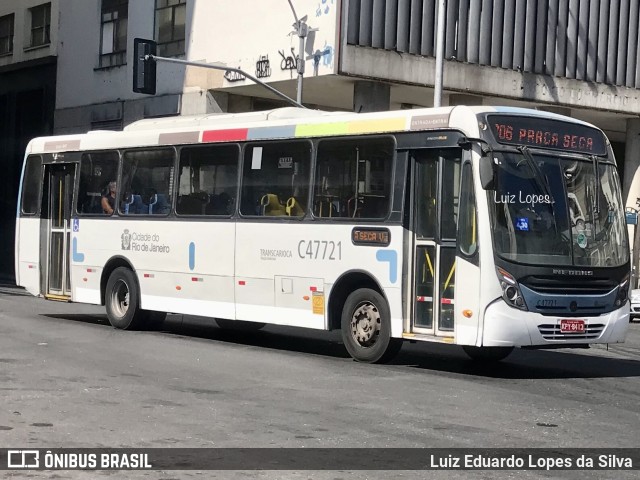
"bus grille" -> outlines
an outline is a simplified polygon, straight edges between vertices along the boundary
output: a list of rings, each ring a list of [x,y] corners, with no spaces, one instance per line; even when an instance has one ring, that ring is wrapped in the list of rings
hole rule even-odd
[[[562,340],[597,339],[602,333],[605,327],[605,324],[593,324],[585,325],[585,331],[578,333],[561,333],[559,324],[544,324],[538,326],[539,332],[545,340]]]
[[[575,279],[568,280],[549,276],[529,276],[522,279],[521,283],[537,293],[546,294],[575,295],[605,295],[609,293],[617,287],[617,283],[609,279],[599,278],[594,278],[584,279],[583,284],[576,285]]]

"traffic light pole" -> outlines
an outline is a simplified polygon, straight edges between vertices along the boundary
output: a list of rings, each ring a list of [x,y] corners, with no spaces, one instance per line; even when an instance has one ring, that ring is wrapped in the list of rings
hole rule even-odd
[[[203,63],[183,60],[179,59],[162,57],[148,54],[144,56],[144,60],[150,60],[156,62],[161,62],[179,64],[226,71],[240,74],[258,84],[261,85],[282,99],[297,107],[306,109],[306,107],[299,102],[278,91],[274,88],[240,69]]]

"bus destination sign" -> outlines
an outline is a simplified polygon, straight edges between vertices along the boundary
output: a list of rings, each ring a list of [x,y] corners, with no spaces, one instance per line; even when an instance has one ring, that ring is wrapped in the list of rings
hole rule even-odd
[[[356,227],[352,229],[352,240],[353,244],[357,245],[380,246],[388,246],[390,243],[390,231],[385,228]]]
[[[599,130],[583,125],[538,117],[501,115],[488,115],[487,122],[497,142],[502,144],[535,147],[596,155],[606,155],[606,144],[604,136]]]

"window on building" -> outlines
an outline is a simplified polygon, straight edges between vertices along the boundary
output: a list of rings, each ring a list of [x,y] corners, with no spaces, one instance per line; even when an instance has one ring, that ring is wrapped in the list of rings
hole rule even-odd
[[[170,212],[174,171],[174,149],[152,149],[126,152],[123,159],[122,178],[120,190],[120,215],[168,215]]]
[[[77,200],[77,210],[78,214],[105,214],[115,209],[115,190],[112,194],[111,188],[117,185],[116,183],[118,171],[119,155],[117,151],[110,152],[95,152],[82,154],[80,168],[80,175]],[[105,209],[101,203],[104,196],[111,209]]]
[[[394,143],[391,137],[379,138],[326,140],[319,142],[317,157],[313,205],[315,217],[332,218],[385,218],[389,211],[391,192],[392,167],[394,151]]]
[[[51,7],[51,3],[47,3],[29,9],[31,20],[31,26],[30,47],[34,47],[44,45],[48,45],[50,41]]]
[[[127,32],[128,18],[128,0],[102,0],[101,17],[101,35],[100,58],[100,67],[107,67],[111,66],[122,65],[126,63]]]
[[[180,157],[180,177],[176,213],[180,215],[213,215],[228,216],[232,215],[235,209],[235,202],[238,174],[239,147],[235,144],[222,146],[183,148]]]
[[[305,215],[307,208],[309,185],[309,168],[311,157],[311,144],[306,141],[292,141],[249,145],[245,150],[244,165],[241,192],[241,214],[249,216],[257,215],[287,217],[301,217]]]
[[[0,17],[0,55],[9,54],[13,52],[14,20],[14,14],[10,14],[2,17]]]
[[[158,44],[158,56],[172,56],[185,54],[186,7],[186,0],[156,0],[155,33],[155,37]]]

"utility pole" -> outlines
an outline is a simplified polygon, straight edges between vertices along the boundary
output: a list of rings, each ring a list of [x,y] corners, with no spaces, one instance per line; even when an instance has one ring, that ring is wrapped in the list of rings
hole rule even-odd
[[[434,87],[434,107],[440,107],[442,104],[443,69],[444,49],[445,18],[446,16],[446,0],[438,0],[437,30],[436,39],[436,67]]]
[[[304,56],[305,48],[305,41],[309,32],[318,30],[316,29],[310,29],[306,23],[307,19],[306,15],[298,20],[298,18],[291,0],[287,0],[291,8],[295,21],[293,25],[295,34],[299,37],[299,49],[296,61],[296,67],[298,75],[297,84],[297,94],[296,99],[299,104],[302,104],[303,79],[305,68],[305,60]]]

